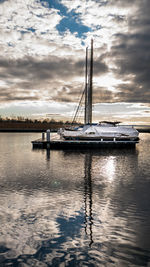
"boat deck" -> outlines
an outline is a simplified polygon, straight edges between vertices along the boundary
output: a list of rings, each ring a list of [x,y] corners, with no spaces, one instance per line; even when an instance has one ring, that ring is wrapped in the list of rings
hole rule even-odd
[[[45,149],[43,148],[58,149],[77,149],[84,148],[84,149],[88,148],[92,149],[93,148],[95,149],[107,147],[113,147],[117,148],[122,147],[134,147],[137,142],[138,144],[138,141],[111,141],[97,140],[99,141],[93,140],[66,140],[60,139],[60,137],[56,134],[48,141],[45,139],[39,139],[32,141],[33,148],[40,148]]]

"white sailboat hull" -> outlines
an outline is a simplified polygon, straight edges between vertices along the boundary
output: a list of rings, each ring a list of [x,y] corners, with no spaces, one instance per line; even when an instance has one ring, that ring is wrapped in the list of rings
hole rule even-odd
[[[112,125],[110,126],[94,125],[96,126],[85,125],[82,129],[74,130],[62,130],[60,133],[60,134],[63,139],[70,140],[89,140],[112,141],[133,141],[137,142],[139,140],[138,136],[139,134],[137,130],[132,127],[116,126]]]

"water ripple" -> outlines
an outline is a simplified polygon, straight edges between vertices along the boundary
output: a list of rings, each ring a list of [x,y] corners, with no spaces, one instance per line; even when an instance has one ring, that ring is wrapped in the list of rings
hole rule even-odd
[[[9,135],[1,134],[0,153],[0,222],[0,266],[24,267],[29,266],[98,266],[148,266],[150,259],[150,242],[149,238],[150,226],[150,196],[149,192],[150,182],[149,176],[150,170],[149,162],[150,154],[150,136],[144,134],[142,141],[138,146],[138,150],[110,151],[50,151],[40,150],[36,151],[32,150],[28,140],[36,139],[34,134],[13,134]]]

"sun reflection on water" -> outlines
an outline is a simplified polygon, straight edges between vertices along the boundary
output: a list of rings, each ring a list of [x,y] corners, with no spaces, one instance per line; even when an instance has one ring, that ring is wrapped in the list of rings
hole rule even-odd
[[[112,182],[115,176],[116,167],[116,163],[115,158],[116,157],[110,156],[107,160],[103,168],[103,170],[105,174],[105,175],[110,183],[111,182]]]

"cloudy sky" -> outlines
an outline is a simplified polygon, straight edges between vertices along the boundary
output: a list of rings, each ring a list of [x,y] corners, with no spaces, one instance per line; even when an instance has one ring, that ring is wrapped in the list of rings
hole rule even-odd
[[[93,92],[94,90],[93,116],[95,121],[106,119],[145,123],[150,123],[150,11],[150,0],[0,0],[0,116],[22,116],[43,118],[47,117],[57,119],[71,119],[73,115],[81,94],[84,88],[84,72],[85,48],[90,45],[91,38],[94,38],[94,69]]]

